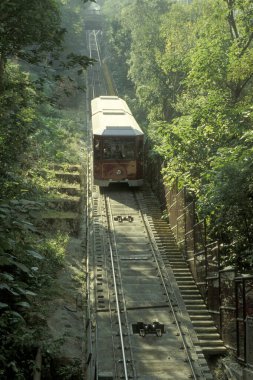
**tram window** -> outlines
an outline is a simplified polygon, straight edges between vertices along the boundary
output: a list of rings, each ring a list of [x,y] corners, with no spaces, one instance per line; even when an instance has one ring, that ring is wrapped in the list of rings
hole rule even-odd
[[[100,141],[96,139],[94,141],[94,158],[96,159],[100,159],[101,154],[100,153]]]
[[[110,144],[104,144],[103,154],[103,158],[106,159],[112,159],[112,153]]]
[[[135,141],[124,141],[120,140],[108,139],[109,140],[104,140],[103,151],[103,158],[106,159],[124,159],[131,160],[135,159]]]
[[[117,145],[116,143],[115,148],[113,152],[113,157],[117,159],[121,159],[124,158],[123,155],[121,147],[120,147],[118,143]]]
[[[123,148],[124,154],[126,159],[133,160],[135,159],[135,141],[128,141],[130,142],[126,142],[123,144]]]
[[[138,159],[140,159],[140,161],[143,157],[143,140],[139,140],[137,146]]]

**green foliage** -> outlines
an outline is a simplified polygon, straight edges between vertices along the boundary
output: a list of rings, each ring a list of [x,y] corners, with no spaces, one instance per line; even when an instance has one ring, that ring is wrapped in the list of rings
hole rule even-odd
[[[232,263],[243,269],[252,267],[252,248],[253,244],[252,227],[253,210],[252,205],[252,102],[253,68],[252,63],[253,51],[252,2],[248,0],[225,1],[221,0],[195,0],[190,3],[162,1],[150,2],[144,0],[123,4],[117,20],[118,25],[117,44],[112,53],[117,56],[117,48],[123,44],[126,48],[124,59],[127,59],[129,76],[134,84],[137,96],[151,122],[148,129],[149,136],[155,145],[155,150],[165,161],[163,172],[167,184],[171,185],[177,178],[180,185],[185,186],[194,191],[199,199],[198,204],[198,213],[201,218],[206,217],[209,223],[208,227],[212,238],[222,240],[227,248],[224,252],[226,263]],[[131,37],[127,39],[127,31]]]
[[[43,321],[41,305],[44,298],[49,296],[48,291],[54,280],[55,272],[62,265],[66,248],[69,238],[66,234],[58,233],[54,236],[41,237],[32,223],[28,221],[33,213],[41,209],[43,205],[39,203],[22,199],[0,205],[0,238],[1,242],[0,253],[0,300],[0,332],[2,337],[0,345],[0,358],[1,378],[6,379],[14,378],[25,379],[31,377],[33,363],[43,327]]]
[[[150,2],[146,1],[122,2],[119,11],[115,15],[114,8],[114,2],[110,1],[105,2],[106,14],[110,23],[110,28],[108,34],[108,38],[110,45],[110,52],[111,56],[109,59],[112,64],[112,69],[115,81],[119,92],[133,99],[140,104],[139,108],[152,110],[151,118],[156,116],[162,118],[161,113],[166,112],[165,108],[167,92],[166,93],[167,85],[166,78],[156,64],[156,51],[162,42],[159,38],[159,20],[168,7],[168,1],[164,0]],[[132,94],[134,86],[137,94]]]
[[[0,253],[0,333],[2,338],[0,348],[0,374],[2,379],[26,379],[31,377],[35,355],[39,343],[45,333],[44,328],[44,317],[40,315],[45,312],[43,303],[53,296],[52,287],[56,272],[63,263],[66,246],[68,242],[68,236],[61,233],[51,236],[42,236],[32,223],[33,217],[43,210],[44,204],[27,199],[44,195],[48,190],[49,182],[42,184],[38,180],[43,172],[42,168],[43,157],[54,159],[54,155],[58,156],[57,152],[61,153],[61,143],[62,150],[66,149],[68,155],[74,159],[78,157],[80,124],[78,133],[76,130],[78,123],[70,120],[65,113],[65,119],[56,119],[60,125],[55,134],[49,132],[54,130],[52,122],[49,126],[41,117],[41,132],[40,137],[43,141],[43,153],[40,149],[38,137],[40,133],[27,136],[29,145],[29,154],[22,152],[29,160],[26,165],[27,170],[17,170],[10,156],[10,165],[5,167],[13,172],[6,172],[1,190],[1,196],[12,200],[0,203],[0,238],[1,242]],[[31,167],[34,158],[38,159],[39,170]],[[52,137],[58,144],[48,144]],[[69,129],[64,133],[64,127],[67,123]],[[65,139],[71,146],[64,145]],[[54,111],[54,116],[59,116],[58,112]],[[34,141],[38,144],[37,151]],[[66,157],[60,157],[59,162]],[[24,195],[26,199],[20,199]]]
[[[65,112],[55,108],[67,104],[66,93],[75,92],[68,106],[77,106],[84,99],[79,90],[84,85],[84,77],[81,72],[91,61],[83,55],[84,45],[71,51],[73,40],[84,40],[83,36],[84,26],[80,17],[78,30],[67,48],[67,33],[63,28],[71,30],[71,25],[63,25],[59,8],[60,2],[54,0],[36,1],[12,1],[2,0],[0,6],[0,196],[0,333],[1,337],[0,348],[0,379],[28,379],[32,377],[35,356],[39,345],[45,340],[47,346],[50,345],[46,335],[45,324],[46,302],[53,296],[52,289],[56,272],[63,264],[65,251],[69,236],[60,232],[52,236],[43,235],[33,224],[34,219],[46,205],[35,200],[47,196],[49,183],[42,183],[38,180],[43,174],[47,161],[80,163],[80,151],[83,147],[83,113],[74,111]],[[69,5],[65,15],[72,13],[75,21],[80,14]],[[79,2],[78,6],[84,7],[85,0]],[[54,108],[52,106],[52,99],[57,97]]]
[[[80,162],[80,150],[82,147],[83,126],[81,117],[82,113],[71,112],[67,113],[62,112],[60,117],[41,117],[40,122],[43,127],[39,128],[37,132],[33,134],[30,142],[32,146],[36,148],[35,152],[38,158],[44,162],[53,162],[57,163],[63,162],[73,164]]]
[[[46,158],[41,153],[45,151],[48,156],[52,153],[51,162],[55,156],[57,161],[62,161],[66,156],[66,161],[72,162],[78,157],[72,153],[77,150],[77,133],[71,137],[71,120],[64,120],[68,125],[67,132],[63,132],[62,124],[63,120],[48,119],[39,114],[44,111],[37,104],[53,102],[59,106],[68,105],[73,106],[84,100],[80,95],[80,89],[84,89],[84,76],[80,73],[91,61],[79,52],[84,51],[84,22],[85,6],[78,0],[74,6],[70,3],[64,7],[64,21],[60,18],[59,3],[53,0],[48,0],[44,2],[33,1],[27,2],[13,0],[11,4],[7,1],[1,2],[0,9],[0,104],[0,197],[12,197],[22,181],[20,175],[22,167],[26,166],[29,159],[37,159],[40,154],[42,159]],[[66,139],[66,151],[61,151],[60,144]],[[37,148],[37,157],[29,152]],[[53,138],[60,143],[50,142],[48,138]],[[57,125],[55,133],[53,126],[54,120]],[[51,150],[47,150],[46,144],[51,145]],[[74,52],[72,48],[75,42],[77,46]],[[71,101],[66,98],[73,93]],[[15,64],[10,60],[15,56]],[[68,16],[73,22],[67,22]],[[16,63],[22,61],[22,66]],[[54,149],[54,143],[58,148]],[[73,150],[69,153],[69,147]]]
[[[29,2],[24,0],[15,1],[2,0],[0,6],[0,21],[1,25],[0,34],[0,56],[4,61],[8,57],[18,56],[23,59],[26,59],[34,63],[40,61],[44,52],[50,51],[60,44],[63,32],[60,25],[60,17],[58,7],[55,0],[43,0],[45,1],[30,0]]]
[[[159,0],[151,2],[147,1],[140,2],[136,1],[127,8],[124,13],[124,25],[131,34],[132,41],[130,51],[128,75],[134,83],[136,90],[136,94],[139,101],[143,108],[148,111],[148,116],[151,120],[158,119],[163,120],[167,112],[168,84],[167,79],[162,71],[156,63],[156,52],[161,50],[163,46],[163,42],[159,37],[159,21],[168,8],[168,1]]]
[[[35,126],[34,122],[36,118],[36,95],[33,87],[29,79],[29,75],[21,72],[18,66],[10,63],[7,67],[6,74],[8,77],[4,93],[0,94],[0,158],[1,176],[4,176],[7,170],[10,171],[11,165],[21,159],[22,155],[27,147],[29,136],[34,132]]]
[[[83,379],[82,363],[77,359],[78,360],[74,360],[73,363],[66,365],[58,369],[57,372],[56,376],[60,379],[65,380],[79,380]]]
[[[69,238],[68,234],[59,231],[51,237],[50,235],[44,239],[38,244],[38,248],[43,255],[47,258],[50,263],[54,268],[51,268],[52,272],[64,263],[64,259]]]
[[[178,78],[183,66],[184,74],[182,84],[183,91],[179,91],[175,105],[176,109],[181,115],[170,124],[158,129],[160,137],[164,143],[162,147],[157,144],[157,149],[167,161],[167,167],[164,171],[167,180],[170,184],[178,177],[181,184],[190,188],[200,197],[198,205],[200,215],[209,219],[212,238],[218,238],[231,247],[226,253],[228,262],[238,265],[241,269],[250,264],[249,258],[252,252],[253,237],[251,233],[252,226],[251,222],[253,212],[250,191],[252,180],[250,158],[253,152],[245,144],[245,132],[248,137],[252,126],[250,81],[253,74],[252,67],[249,63],[252,52],[249,42],[252,37],[248,25],[248,14],[237,13],[238,8],[245,2],[240,1],[235,4],[228,20],[227,15],[229,11],[224,1],[206,1],[201,4],[196,1],[189,9],[195,16],[195,25],[187,29],[191,37],[185,37],[191,44],[181,57],[182,62]],[[165,66],[167,60],[167,56],[163,57],[163,68],[169,68],[169,73],[174,69],[178,70],[177,66],[172,67],[176,49],[178,55],[182,54],[182,47],[174,47],[174,51],[171,55],[171,45],[165,44],[170,47],[167,51],[169,66]],[[184,29],[175,28],[174,34],[183,36]],[[171,19],[177,15],[177,8],[171,10]],[[240,27],[240,34],[235,33]],[[152,130],[151,135],[156,134]]]
[[[253,265],[252,259],[253,249],[253,226],[252,222],[253,208],[253,190],[252,186],[253,180],[252,162],[251,158],[253,151],[252,146],[244,141],[247,135],[242,137],[243,142],[241,146],[236,146],[233,148],[223,148],[219,149],[217,155],[212,163],[211,169],[206,175],[206,180],[205,191],[199,200],[200,209],[204,215],[209,215],[210,233],[224,243],[227,247],[223,249],[224,263],[236,266],[242,270],[249,270]]]
[[[128,68],[127,61],[129,57],[129,53],[130,45],[131,38],[128,32],[124,28],[120,20],[115,19],[111,22],[107,30],[107,45],[104,47],[106,59],[108,62],[110,68],[110,72],[114,80],[117,89],[119,93],[125,94],[133,94],[133,85],[131,81],[127,78],[128,74]],[[109,51],[110,54],[108,54],[108,49]]]
[[[34,65],[40,64],[46,72],[40,71],[36,82],[39,86],[44,82],[45,78],[49,76],[58,81],[62,81],[63,77],[62,75],[64,70],[77,67],[78,71],[86,68],[92,61],[86,56],[72,52],[63,51],[65,35],[67,31],[62,26],[59,4],[56,0],[46,0],[42,1],[32,0],[28,1],[22,0],[12,0],[14,1],[3,0],[0,5],[0,71],[0,94],[5,88],[5,66],[8,59],[15,58]]]
[[[126,0],[119,3],[117,0],[112,0],[108,1],[105,1],[102,8],[104,14],[107,22],[105,46],[102,44],[103,53],[107,63],[110,68],[110,72],[115,83],[118,93],[130,96],[133,96],[134,92],[133,84],[128,77],[128,71],[129,67],[128,62],[130,54],[131,40],[131,35],[128,28],[123,25],[124,17],[122,13],[127,5],[130,3],[129,0]],[[114,12],[117,7],[118,11]]]
[[[1,204],[0,209],[0,219],[1,223],[0,236],[1,243],[0,254],[1,279],[0,292],[1,303],[0,310],[0,332],[3,339],[1,339],[1,354],[0,358],[1,378],[16,378],[25,379],[30,376],[34,351],[36,344],[37,331],[31,326],[27,328],[28,317],[28,313],[32,310],[34,302],[40,290],[40,285],[37,275],[38,268],[44,259],[43,255],[33,248],[32,243],[36,229],[27,219],[29,213],[41,207],[37,203],[24,200],[13,201],[8,204]],[[30,358],[30,364],[24,367],[22,362]]]
[[[36,339],[37,335],[35,325],[33,329],[28,329],[20,314],[12,311],[7,311],[1,315],[0,322],[0,330],[2,338],[0,344],[1,353],[0,358],[0,375],[2,380],[15,379],[25,380],[30,378],[33,371],[33,362],[36,346]]]

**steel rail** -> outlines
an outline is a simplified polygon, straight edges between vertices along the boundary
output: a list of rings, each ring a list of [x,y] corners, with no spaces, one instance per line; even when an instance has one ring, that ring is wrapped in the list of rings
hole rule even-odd
[[[92,358],[93,354],[92,332],[92,325],[91,327],[92,322],[91,307],[90,308],[91,302],[91,297],[90,293],[91,289],[90,276],[89,278],[90,260],[91,251],[90,246],[90,237],[89,239],[90,231],[91,227],[90,226],[89,217],[91,213],[90,206],[89,198],[88,196],[86,206],[87,206],[86,233],[86,286],[87,295],[86,299],[87,305],[87,310],[86,312],[87,316],[86,329],[88,329],[89,345],[90,345],[89,350]],[[88,184],[86,194],[89,195],[89,186]],[[87,174],[89,174],[89,169],[87,169]]]
[[[86,177],[87,175],[86,182],[86,290],[87,294],[86,298],[87,306],[86,316],[87,320],[86,325],[86,331],[88,328],[88,333],[90,348],[89,346],[91,357],[93,356],[92,329],[91,300],[90,294],[91,288],[90,279],[88,274],[90,266],[90,257],[91,253],[90,244],[90,229],[91,231],[90,222],[90,218],[92,211],[90,193],[92,184],[91,167],[91,158],[90,145],[91,135],[89,126],[90,122],[89,117],[89,91],[87,79],[86,80],[87,91],[86,96],[86,130],[88,138],[87,151],[87,160]],[[90,378],[92,377],[91,374],[92,369],[90,366]]]
[[[120,313],[120,308],[118,294],[118,288],[116,278],[116,274],[113,255],[112,244],[110,234],[110,221],[109,217],[110,213],[106,195],[105,196],[105,202],[107,214],[108,227],[109,247],[111,263],[113,279],[115,295],[117,314],[119,326],[119,331],[121,347],[123,363],[125,380],[126,379],[127,380],[129,379],[127,367],[127,362],[125,352],[124,341],[122,327],[122,323]]]
[[[91,55],[93,55],[92,50],[93,52],[95,51],[98,57],[98,60],[100,60],[99,54],[96,37],[95,31],[94,30],[89,32],[89,50],[90,58],[95,58]],[[95,72],[94,67],[92,67],[90,68],[91,72],[92,91],[93,95],[92,98],[96,97],[95,96]]]
[[[103,72],[102,65],[101,53],[100,44],[98,41],[97,35],[98,35],[100,31],[94,31],[94,37],[97,50],[98,59],[100,67],[100,77],[98,73],[98,79],[100,83],[100,86],[101,90],[99,94],[99,95],[104,94],[108,94],[106,83],[106,79]]]
[[[91,198],[93,184],[92,167],[93,167],[92,142],[92,131],[90,123],[90,114],[91,110],[90,106],[91,100],[95,95],[95,71],[93,68],[89,68],[91,81],[89,86],[88,81],[89,77],[86,78],[86,86],[87,90],[86,95],[86,111],[87,133],[87,172],[86,170],[87,178],[87,182],[86,195],[87,199],[86,204],[87,209],[86,214],[86,239],[87,237],[86,244],[87,253],[86,264],[86,271],[87,269],[86,277],[87,285],[86,283],[87,295],[87,319],[90,323],[85,325],[88,330],[89,347],[90,351],[89,356],[86,363],[89,376],[89,380],[93,380],[96,368],[97,342],[97,330],[93,331],[92,321],[95,317],[96,309],[92,295],[94,298],[96,292],[95,288],[92,288],[92,278],[91,280],[89,274],[94,268],[94,246],[92,246],[93,241],[92,236],[94,235],[93,214],[92,196]],[[90,57],[92,57],[92,51],[96,53],[96,47],[94,41],[94,31],[89,31],[87,38]],[[92,359],[92,365],[89,364]]]
[[[97,31],[95,32],[94,30],[94,37],[97,50],[98,58],[98,60],[101,67],[101,59],[99,45],[97,39],[97,34],[101,31]]]
[[[145,227],[150,240],[153,256],[155,260],[159,273],[169,304],[178,330],[180,334],[180,336],[182,340],[183,346],[185,350],[189,364],[193,377],[194,380],[198,380],[198,377],[192,363],[192,359],[189,350],[184,334],[180,325],[180,320],[179,322],[178,317],[174,309],[173,305],[171,301],[169,292],[168,292],[167,288],[161,268],[160,264],[157,257],[157,250],[159,253],[159,249],[156,245],[154,236],[152,231],[149,225],[149,223],[141,208],[140,202],[137,196],[135,195],[137,201],[140,206],[141,215],[143,219],[144,225]],[[173,289],[172,287],[171,285],[171,289]],[[168,280],[169,282],[169,277]]]
[[[129,335],[130,337],[129,329],[129,325],[127,315],[126,305],[125,302],[124,293],[122,293],[123,301],[124,312],[125,312],[126,327],[128,331],[129,344],[130,348],[130,353],[132,365],[133,374],[133,378],[136,379],[137,379],[136,370],[134,366],[133,354],[132,351],[130,341]],[[113,235],[113,241],[115,249],[116,255],[118,257],[117,241],[116,240],[114,229],[111,230],[111,231]],[[113,216],[111,211],[111,207],[109,208],[110,212],[110,218],[111,224],[113,227]],[[121,274],[119,262],[118,265],[118,270]],[[122,289],[123,287],[121,279],[121,275],[120,278],[120,282]],[[110,202],[109,203],[110,205]]]

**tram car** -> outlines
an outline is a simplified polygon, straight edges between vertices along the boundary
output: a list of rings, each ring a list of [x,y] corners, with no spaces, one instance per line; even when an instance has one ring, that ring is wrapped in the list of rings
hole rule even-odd
[[[111,183],[126,183],[130,186],[135,187],[143,185],[143,154],[144,134],[133,116],[126,102],[122,99],[116,96],[101,96],[91,100],[92,127],[93,139],[93,160],[94,184],[103,187],[107,187]]]

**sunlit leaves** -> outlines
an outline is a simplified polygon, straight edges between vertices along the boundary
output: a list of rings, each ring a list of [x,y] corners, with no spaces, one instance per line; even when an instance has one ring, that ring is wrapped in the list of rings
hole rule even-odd
[[[192,46],[193,41],[195,37],[194,36],[193,29],[195,20],[194,13],[191,8],[182,6],[182,4],[175,4],[171,9],[169,13],[165,14],[161,19],[160,36],[165,42],[165,46],[163,51],[157,51],[157,59],[163,70],[168,76],[172,73],[183,72],[188,65],[188,60],[187,58],[189,50]]]
[[[27,74],[22,73],[17,65],[9,64],[6,68],[6,75],[8,75],[8,82],[5,82],[5,91],[1,94],[0,92],[0,133],[1,137],[0,142],[0,158],[2,179],[7,170],[11,172],[11,167],[13,163],[20,159],[27,146],[29,135],[33,132],[35,127],[34,122],[36,118],[35,112],[36,106],[36,97],[33,87],[28,78]]]
[[[0,34],[0,58],[4,60],[8,57],[15,56],[25,57],[26,60],[33,59],[37,61],[43,52],[47,51],[60,44],[62,37],[62,30],[60,26],[60,17],[58,8],[54,0],[47,0],[41,1],[33,0],[29,2],[22,0],[18,0],[9,1],[3,0],[0,4],[0,21],[1,25]],[[28,47],[31,49],[23,50]]]
[[[234,42],[231,47],[228,54],[229,59],[228,72],[227,79],[232,82],[237,83],[241,81],[245,81],[253,75],[253,49],[247,49],[242,55],[241,53],[241,49],[238,44],[238,42]]]
[[[252,4],[246,0],[228,1],[216,0],[195,1],[190,5],[176,3],[164,17],[161,29],[161,36],[165,41],[164,53],[157,54],[157,61],[167,76],[172,91],[175,91],[174,108],[180,114],[168,123],[153,123],[149,129],[149,133],[156,145],[157,152],[164,158],[166,165],[163,171],[166,182],[171,185],[177,177],[180,184],[193,190],[199,198],[198,209],[200,215],[208,218],[210,230],[215,238],[219,237],[227,243],[233,244],[234,256],[239,264],[238,255],[245,255],[240,264],[245,266],[247,254],[253,245],[252,224],[253,207],[252,202],[252,138],[252,111],[253,49]]]
[[[0,303],[0,309],[4,309],[8,308],[8,304],[1,302]]]
[[[42,255],[37,252],[33,250],[27,250],[28,255],[29,255],[34,258],[39,260],[43,260],[44,258]]]

